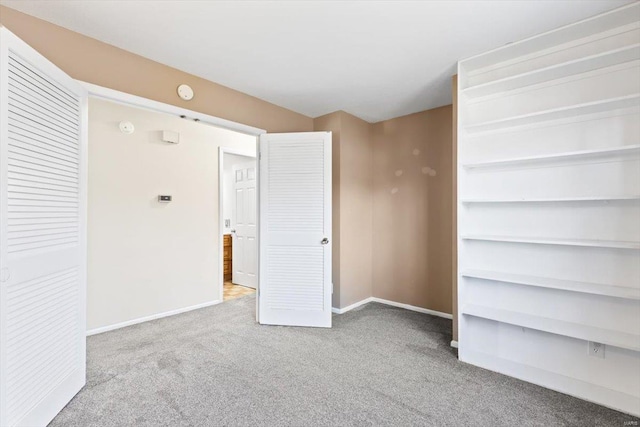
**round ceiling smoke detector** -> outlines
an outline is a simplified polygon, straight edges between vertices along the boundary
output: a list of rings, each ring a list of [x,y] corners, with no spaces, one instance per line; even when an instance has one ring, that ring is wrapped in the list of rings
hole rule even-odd
[[[184,100],[188,101],[194,98],[194,92],[193,90],[190,86],[185,84],[182,84],[178,86],[177,91],[178,95]]]
[[[133,123],[126,121],[121,121],[119,124],[119,128],[122,133],[127,134],[132,134],[135,130]]]

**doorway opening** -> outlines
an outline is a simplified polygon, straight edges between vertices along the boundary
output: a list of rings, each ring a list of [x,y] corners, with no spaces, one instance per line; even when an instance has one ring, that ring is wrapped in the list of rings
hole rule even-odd
[[[182,114],[178,115],[130,103],[92,96],[89,100],[88,128],[89,150],[89,176],[88,219],[89,235],[88,328],[91,333],[97,333],[222,302],[223,284],[218,262],[222,252],[217,191],[220,187],[217,155],[221,146],[254,154],[257,147],[256,136],[207,124]]]
[[[257,225],[258,212],[257,185],[257,165],[255,153],[229,148],[221,147],[219,154],[220,163],[219,170],[220,176],[219,180],[220,184],[219,201],[222,224],[220,228],[222,245],[221,264],[223,287],[222,301],[226,301],[255,293],[258,286],[258,266]]]

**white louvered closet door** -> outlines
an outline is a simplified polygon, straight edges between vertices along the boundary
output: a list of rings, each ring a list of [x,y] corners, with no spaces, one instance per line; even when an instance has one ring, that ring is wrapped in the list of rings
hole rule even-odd
[[[82,87],[6,29],[0,29],[0,356],[0,426],[45,426],[85,384],[86,216],[86,92]]]
[[[320,327],[331,327],[331,295],[332,291],[331,274],[331,139],[331,132],[313,132],[309,133],[265,134],[260,136],[259,153],[260,180],[259,184],[260,204],[259,321],[263,324]]]

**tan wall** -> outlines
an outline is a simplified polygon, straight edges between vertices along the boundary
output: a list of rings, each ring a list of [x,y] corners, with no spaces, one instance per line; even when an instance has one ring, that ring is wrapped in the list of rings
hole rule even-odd
[[[340,205],[340,150],[341,128],[341,116],[340,112],[336,112],[314,119],[314,131],[332,131],[332,234],[332,280],[333,284],[332,307],[340,307],[340,247],[340,214],[341,210]]]
[[[314,127],[316,131],[324,130],[333,132],[333,250],[334,257],[333,268],[333,280],[334,286],[333,307],[342,308],[372,296],[372,214],[373,178],[371,124],[347,113],[340,111],[314,119]]]
[[[378,123],[373,126],[374,155],[373,242],[373,296],[381,298],[448,313],[452,312],[452,168],[452,106],[446,106]],[[435,170],[435,176],[428,175],[431,170]]]
[[[209,81],[161,64],[126,51],[3,6],[0,6],[0,23],[6,27],[74,78],[87,82],[226,119],[276,132],[309,131],[313,129],[313,119]],[[177,96],[176,91],[177,86],[183,83],[191,85],[196,95],[192,101],[184,101]]]
[[[339,307],[343,308],[372,296],[373,252],[373,147],[371,135],[372,125],[347,113],[341,112],[340,165],[340,240],[341,244],[340,255],[340,280],[341,286]]]
[[[458,341],[458,323],[457,284],[458,277],[457,272],[457,264],[458,262],[457,253],[457,186],[457,97],[458,79],[456,74],[452,78],[452,94],[453,98],[452,113],[452,143],[451,147],[452,157],[452,218],[453,218],[451,231],[452,233],[452,313],[453,317],[452,328],[452,340]]]

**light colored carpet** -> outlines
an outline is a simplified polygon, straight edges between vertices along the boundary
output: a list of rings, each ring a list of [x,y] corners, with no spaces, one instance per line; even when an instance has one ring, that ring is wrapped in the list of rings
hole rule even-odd
[[[53,421],[52,426],[376,426],[505,426],[606,425],[621,426],[636,419],[609,409],[459,362],[449,345],[451,324],[448,320],[373,303],[342,315],[335,315],[333,329],[260,326],[254,322],[255,296],[246,296],[219,305],[94,336],[88,338],[88,384]]]

